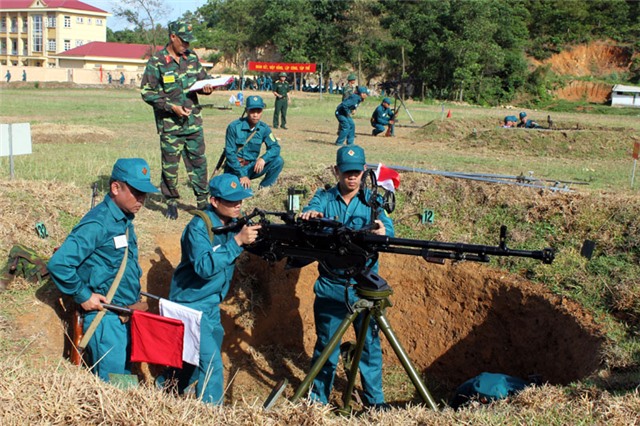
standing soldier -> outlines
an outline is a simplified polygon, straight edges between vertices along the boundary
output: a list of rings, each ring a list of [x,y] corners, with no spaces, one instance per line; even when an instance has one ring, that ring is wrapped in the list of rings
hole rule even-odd
[[[64,242],[51,258],[47,266],[54,283],[61,292],[70,296],[82,307],[84,320],[84,334],[89,337],[86,347],[90,357],[91,371],[105,381],[110,381],[109,374],[130,374],[129,352],[130,348],[130,332],[128,323],[123,323],[116,313],[104,311],[103,303],[111,303],[122,306],[130,306],[138,302],[140,295],[140,280],[142,270],[139,264],[137,240],[133,223],[136,214],[142,208],[147,194],[159,191],[151,184],[149,164],[142,158],[120,158],[114,164],[109,183],[109,193],[102,202],[88,212],[73,229]],[[95,330],[92,336],[88,329]]]
[[[174,220],[178,218],[177,201],[180,196],[177,188],[179,159],[182,157],[197,203],[197,208],[202,209],[208,207],[208,178],[201,110],[196,93],[210,94],[214,90],[210,84],[196,92],[188,90],[195,82],[208,78],[196,54],[189,50],[189,43],[195,40],[191,26],[184,21],[178,20],[169,24],[169,43],[149,59],[143,75],[141,91],[143,100],[153,107],[157,129],[160,136],[162,171],[161,191],[166,199],[167,205],[166,217]]]
[[[368,89],[363,86],[359,86],[354,94],[338,105],[335,112],[335,116],[339,123],[338,133],[338,137],[335,143],[337,145],[342,145],[346,141],[347,145],[352,145],[355,141],[355,124],[352,116],[360,103],[368,96]]]
[[[345,100],[351,95],[355,92],[356,86],[356,78],[355,74],[352,73],[348,75],[347,80],[348,80],[347,84],[343,86],[342,98],[343,102]]]
[[[279,120],[281,123],[281,128],[286,130],[286,117],[288,105],[288,99],[289,85],[286,79],[288,75],[284,72],[279,73],[279,80],[274,83],[273,93],[276,98],[275,103],[275,107],[273,119],[273,128],[277,129],[279,125]]]

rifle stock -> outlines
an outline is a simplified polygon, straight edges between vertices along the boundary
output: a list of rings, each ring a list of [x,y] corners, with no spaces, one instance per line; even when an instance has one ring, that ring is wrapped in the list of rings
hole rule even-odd
[[[82,354],[79,346],[83,336],[83,320],[82,316],[80,312],[80,307],[77,305],[73,312],[72,318],[72,322],[71,326],[73,335],[72,340],[72,346],[70,352],[70,360],[72,364],[77,365],[82,365]]]

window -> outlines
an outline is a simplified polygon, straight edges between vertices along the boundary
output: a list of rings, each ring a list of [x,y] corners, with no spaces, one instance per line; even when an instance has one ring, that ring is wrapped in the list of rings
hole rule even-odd
[[[18,17],[14,17],[12,18],[11,19],[11,32],[17,32],[18,25],[17,18]]]
[[[18,43],[16,39],[11,39],[11,54],[13,55],[17,55],[18,53]]]
[[[28,31],[28,18],[23,18],[22,21],[22,30],[20,30],[24,33],[27,33]]]
[[[55,15],[48,15],[47,18],[47,27],[50,28],[56,28],[56,19]]]
[[[71,48],[71,41],[69,40],[64,40],[64,51],[70,50]]]
[[[84,18],[82,17],[78,17],[77,16],[76,21],[79,24],[83,24],[84,22]]]
[[[0,53],[3,54],[7,54],[7,44],[6,39],[2,38],[1,40],[0,38]]]
[[[87,18],[87,24],[91,25],[92,24],[92,20],[91,18]]]
[[[103,25],[103,20],[101,19],[96,19],[96,25],[101,26]]]
[[[83,41],[84,40],[76,40],[75,45],[77,47],[82,46],[84,44]]]
[[[64,27],[67,28],[71,28],[71,17],[69,16],[64,16]]]
[[[48,40],[48,46],[47,50],[50,51],[55,52],[56,50],[56,41],[55,39],[53,40]]]
[[[32,26],[33,52],[43,52],[43,15],[32,15]]]
[[[6,17],[2,17],[1,19],[0,17],[0,32],[6,32],[7,28],[7,22]]]

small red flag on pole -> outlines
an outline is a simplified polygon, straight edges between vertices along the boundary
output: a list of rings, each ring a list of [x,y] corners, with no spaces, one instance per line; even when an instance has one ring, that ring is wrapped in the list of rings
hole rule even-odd
[[[452,117],[452,115],[451,110],[448,110],[447,116],[445,117],[450,118]]]

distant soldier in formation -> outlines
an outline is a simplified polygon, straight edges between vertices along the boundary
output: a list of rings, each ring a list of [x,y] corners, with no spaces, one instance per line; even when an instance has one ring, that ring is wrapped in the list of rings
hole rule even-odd
[[[22,81],[25,82],[27,81],[27,75],[26,70],[23,70],[22,75]]]
[[[7,84],[8,83],[10,82],[11,78],[11,74],[9,70],[7,70],[5,76]]]
[[[273,118],[273,128],[277,129],[281,123],[281,128],[286,130],[287,114],[289,95],[288,95],[290,88],[289,84],[286,80],[288,74],[282,71],[279,75],[279,80],[275,82],[273,89],[273,93],[275,97],[275,106]]]
[[[209,206],[207,165],[202,117],[197,94],[212,94],[213,88],[209,84],[196,92],[188,89],[197,81],[207,79],[208,77],[196,54],[189,50],[189,43],[195,40],[191,25],[179,20],[169,24],[169,43],[149,59],[143,75],[141,93],[143,100],[153,107],[157,129],[160,136],[162,171],[161,189],[167,203],[166,218],[174,220],[178,218],[177,201],[180,196],[178,189],[178,167],[180,158],[182,157],[197,203],[197,208],[202,209]]]

